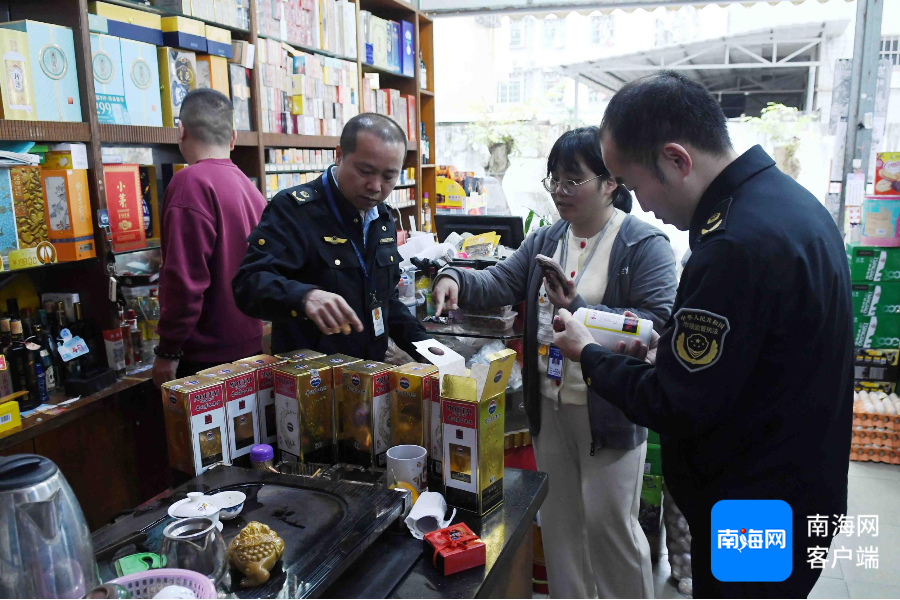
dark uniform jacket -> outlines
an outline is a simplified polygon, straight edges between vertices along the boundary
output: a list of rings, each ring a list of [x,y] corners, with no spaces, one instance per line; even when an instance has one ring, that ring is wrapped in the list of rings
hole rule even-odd
[[[424,329],[399,299],[398,290],[401,257],[398,253],[394,220],[383,203],[378,206],[378,218],[370,224],[364,245],[361,214],[341,194],[334,179],[330,180],[334,200],[346,226],[337,220],[329,205],[321,176],[312,182],[280,191],[265,210],[258,226],[249,237],[249,250],[233,282],[234,297],[239,308],[248,315],[273,321],[272,352],[277,353],[300,349],[313,349],[326,354],[342,353],[358,358],[382,361],[385,357],[389,336],[405,351],[417,357],[412,342],[429,338]],[[366,330],[360,333],[323,335],[313,321],[305,317],[303,299],[314,288],[341,295],[356,313]],[[365,260],[383,311],[385,335],[375,338],[370,297],[366,290],[366,279],[350,240],[354,242]]]
[[[842,238],[831,216],[814,196],[776,168],[773,160],[757,145],[729,165],[712,183],[700,201],[690,227],[691,256],[684,269],[671,317],[660,339],[655,366],[590,344],[580,357],[586,383],[603,398],[622,409],[628,418],[661,434],[663,473],[674,499],[688,519],[691,530],[695,593],[718,594],[768,593],[746,588],[709,587],[710,510],[720,499],[782,499],[792,506],[794,518],[794,576],[810,572],[806,548],[807,516],[846,514],[852,414],[852,314],[849,271]],[[802,589],[787,587],[776,593],[787,597],[806,596]],[[828,547],[831,539],[813,538],[810,544]]]

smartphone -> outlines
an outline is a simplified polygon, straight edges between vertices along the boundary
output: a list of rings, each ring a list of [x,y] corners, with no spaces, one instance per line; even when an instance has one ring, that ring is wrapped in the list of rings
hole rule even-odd
[[[539,254],[535,257],[535,261],[542,270],[548,284],[554,292],[559,291],[563,292],[567,289],[566,284],[568,280],[558,262],[551,258],[541,254]]]

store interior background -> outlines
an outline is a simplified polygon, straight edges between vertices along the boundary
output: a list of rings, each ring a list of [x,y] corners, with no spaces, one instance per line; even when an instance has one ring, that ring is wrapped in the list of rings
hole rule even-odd
[[[620,57],[670,46],[739,36],[748,32],[802,30],[806,26],[823,31],[811,113],[805,110],[806,95],[756,94],[747,97],[746,112],[729,120],[729,129],[738,154],[759,143],[773,156],[783,141],[772,135],[773,128],[753,120],[770,101],[798,108],[785,127],[775,127],[782,137],[787,130],[798,139],[794,164],[799,168],[798,181],[825,203],[836,136],[828,131],[836,60],[852,58],[857,3],[841,0],[790,2],[693,6],[599,10],[584,9],[578,12],[501,15],[436,16],[434,30],[435,72],[454,75],[435,79],[437,163],[475,172],[477,176],[488,175],[489,144],[507,134],[515,140],[502,180],[502,190],[512,214],[528,215],[528,209],[554,220],[558,215],[539,181],[546,176],[546,156],[559,134],[574,126],[599,125],[612,92],[580,83],[576,124],[575,80],[560,74],[560,66],[589,60]],[[900,149],[900,2],[886,1],[882,21],[883,57],[892,59],[893,71],[883,143],[871,152]],[[678,261],[688,247],[687,234],[657,220],[634,203],[633,214],[662,228],[669,235]],[[441,8],[441,0],[424,0],[422,9]],[[463,53],[457,51],[461,39],[475,51]],[[748,69],[749,77],[761,79]]]
[[[729,119],[729,131],[738,154],[757,144],[776,157],[776,147],[796,137],[793,168],[800,168],[795,178],[825,204],[836,137],[829,129],[836,60],[853,58],[856,2],[808,0],[797,2],[709,5],[696,7],[614,10],[505,15],[491,14],[436,17],[434,28],[434,71],[454,74],[435,79],[436,119],[436,162],[489,177],[490,145],[507,136],[514,140],[507,167],[495,186],[488,186],[490,207],[525,216],[531,211],[555,221],[558,216],[540,181],[546,174],[546,158],[556,138],[572,126],[599,125],[611,92],[580,85],[576,123],[575,80],[560,74],[560,65],[627,55],[668,46],[739,36],[749,32],[815,26],[824,32],[815,80],[812,111],[805,111],[806,92],[791,96],[756,94],[747,98],[746,111]],[[900,473],[895,466],[871,463],[851,463],[848,514],[877,514],[881,516],[880,568],[864,570],[849,559],[834,560],[834,552],[843,542],[835,541],[825,570],[810,598],[875,598],[900,597],[900,574],[891,565],[900,564],[900,512],[896,509],[900,491]],[[892,60],[892,74],[884,137],[874,152],[900,149],[900,1],[886,1],[882,21],[882,57]],[[681,598],[662,544],[660,559],[653,563],[656,598]],[[679,262],[688,247],[687,234],[661,222],[634,203],[633,214],[665,230]],[[768,102],[782,103],[797,110],[778,113],[786,120],[775,126],[755,119]],[[458,52],[461,39],[475,50],[471,52]],[[441,0],[425,0],[422,5],[440,7]]]

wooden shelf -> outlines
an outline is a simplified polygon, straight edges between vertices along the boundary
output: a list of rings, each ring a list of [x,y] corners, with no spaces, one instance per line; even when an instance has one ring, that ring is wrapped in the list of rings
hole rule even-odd
[[[362,71],[370,73],[377,73],[382,76],[398,78],[404,80],[411,81],[415,80],[415,76],[406,75],[364,63],[361,63]]]
[[[312,136],[289,134],[267,133],[262,133],[262,145],[266,147],[310,148],[333,149],[339,144],[340,136]]]
[[[419,13],[418,15],[420,23],[431,24],[433,23],[433,19],[428,15],[424,13],[420,12]]]
[[[429,90],[421,89],[420,88],[419,93],[423,96],[434,98],[434,92]]]
[[[0,119],[0,140],[17,141],[52,142],[83,142],[90,141],[91,136],[89,123],[85,122],[26,121]]]
[[[132,0],[102,0],[107,3],[134,9],[166,17],[171,16],[185,16],[180,13],[164,9],[159,7],[142,5],[137,3]],[[208,20],[193,16],[188,16],[187,18],[227,30],[247,36],[250,34],[250,30],[231,26],[214,21]]]
[[[359,0],[360,9],[369,11],[377,14],[379,11],[396,12],[403,12],[419,14],[416,8],[413,4],[399,0]]]
[[[422,164],[421,166],[423,169],[428,168],[435,168],[436,165],[434,164]]]
[[[258,34],[258,37],[264,39],[268,39],[286,44],[297,50],[308,53],[320,55],[328,57],[335,58],[355,63],[358,59],[343,55],[326,50],[309,47],[285,40],[281,39],[277,37],[264,34]]]
[[[123,125],[115,125],[99,124],[102,143],[152,144],[178,144],[178,128]],[[258,132],[238,131],[236,146],[258,146]]]

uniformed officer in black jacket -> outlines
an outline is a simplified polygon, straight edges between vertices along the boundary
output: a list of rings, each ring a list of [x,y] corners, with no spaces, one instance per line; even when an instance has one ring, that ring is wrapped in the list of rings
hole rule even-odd
[[[366,113],[350,119],[343,130],[334,165],[313,182],[279,191],[265,210],[259,224],[248,239],[250,248],[232,284],[237,306],[248,315],[273,321],[272,352],[277,353],[300,349],[313,349],[327,354],[340,353],[363,359],[384,360],[389,335],[401,348],[416,357],[412,342],[428,338],[424,329],[399,299],[397,287],[401,272],[394,220],[383,202],[395,187],[407,153],[406,136],[397,124],[387,117]]]
[[[630,420],[660,433],[664,477],[675,501],[690,522],[694,597],[807,597],[822,570],[810,568],[811,548],[829,548],[837,516],[846,513],[852,414],[852,322],[849,271],[841,236],[827,210],[806,190],[776,168],[774,161],[757,145],[738,157],[732,148],[723,113],[713,98],[698,84],[670,71],[632,82],[621,89],[610,102],[603,120],[602,155],[613,176],[634,191],[642,207],[690,234],[691,256],[684,269],[670,321],[649,350],[638,342],[630,348],[605,349],[596,344],[586,328],[562,310],[556,342],[568,359],[580,360],[585,381],[598,394],[624,411]],[[762,583],[719,582],[711,571],[711,553],[717,532],[711,532],[711,509],[720,499],[786,500],[793,510],[793,571],[784,582]],[[824,515],[828,522],[828,536],[809,535],[808,517]]]

